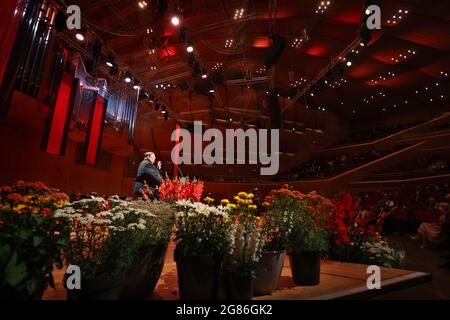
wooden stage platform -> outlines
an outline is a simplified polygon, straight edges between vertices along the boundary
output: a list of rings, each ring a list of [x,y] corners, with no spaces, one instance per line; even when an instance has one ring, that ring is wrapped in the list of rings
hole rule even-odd
[[[363,265],[324,260],[321,267],[321,285],[307,287],[297,286],[292,280],[290,267],[287,257],[277,290],[270,296],[255,297],[254,300],[303,300],[312,299],[316,300],[339,299],[435,299],[435,294],[431,279],[431,275],[426,273],[404,270],[385,268],[381,268],[381,289],[368,290],[366,283],[368,277],[367,266]],[[159,300],[178,300],[178,290],[176,265],[173,259],[173,248],[172,244],[167,252],[165,265],[162,274],[155,290],[154,299]],[[45,292],[44,300],[66,300],[66,292],[61,283],[63,271],[58,269],[54,274],[57,286],[56,290],[50,289]]]

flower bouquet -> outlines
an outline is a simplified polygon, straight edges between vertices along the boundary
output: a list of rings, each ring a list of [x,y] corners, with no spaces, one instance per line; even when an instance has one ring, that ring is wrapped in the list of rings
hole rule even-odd
[[[64,220],[54,215],[55,210],[69,200],[68,196],[51,189],[41,182],[31,183],[20,181],[11,186],[0,186],[0,299],[39,299],[48,285],[55,288],[52,271],[55,264],[58,268],[62,267],[61,251],[67,244],[69,229]]]
[[[166,177],[161,183],[158,189],[160,200],[163,201],[173,203],[179,200],[190,200],[195,202],[199,202],[202,196],[203,190],[204,185],[202,181],[198,180],[191,180],[188,178],[177,178],[172,180]]]
[[[225,267],[225,285],[227,298],[231,300],[249,300],[253,297],[254,285],[255,266],[261,257],[262,249],[264,245],[264,237],[263,230],[259,222],[259,218],[247,212],[241,212],[235,216],[230,232],[230,241],[231,239],[230,251],[226,258]]]
[[[68,264],[75,265],[80,268],[82,276],[81,283],[81,290],[68,290],[68,299],[115,299],[119,297],[123,280],[135,260],[139,248],[153,240],[153,233],[147,227],[148,221],[153,219],[154,215],[148,211],[131,206],[129,202],[114,197],[107,201],[103,198],[85,199],[73,202],[56,211],[56,216],[69,219],[71,232],[69,244],[64,254]]]
[[[371,244],[376,244],[382,241],[380,235],[384,221],[388,214],[384,212],[377,216],[371,212],[362,209],[358,198],[354,197],[349,193],[343,193],[336,198],[335,203],[335,210],[331,211],[326,223],[330,232],[330,248],[328,252],[328,257],[335,260],[362,263],[366,262],[367,247]]]
[[[135,201],[130,203],[131,207],[151,212],[153,215],[146,219],[146,230],[143,234],[143,240],[138,247],[137,255],[132,267],[123,285],[121,298],[126,299],[145,299],[151,297],[158,281],[162,271],[169,242],[171,238],[175,219],[173,207],[168,203],[157,201]]]
[[[180,200],[175,203],[178,212],[176,214],[176,236],[175,240],[177,244],[175,252],[175,259],[177,266],[180,294],[181,299],[217,299],[218,286],[221,264],[225,253],[229,252],[230,241],[229,237],[230,233],[231,222],[227,208],[222,206],[216,207],[211,206],[198,202],[192,202],[185,200]]]
[[[333,203],[329,200],[319,195],[315,192],[311,192],[305,195],[297,191],[292,191],[287,185],[282,188],[271,192],[269,201],[272,207],[282,212],[286,215],[287,226],[286,227],[289,231],[287,241],[287,247],[294,281],[298,284],[303,285],[317,285],[320,281],[320,260],[321,252],[328,248],[328,231],[326,227],[326,219],[329,215],[329,212],[333,210]]]

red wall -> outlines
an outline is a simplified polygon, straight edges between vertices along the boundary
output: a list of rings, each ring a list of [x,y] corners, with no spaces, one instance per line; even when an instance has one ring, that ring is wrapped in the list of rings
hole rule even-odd
[[[75,158],[76,142],[69,139],[65,156],[55,156],[40,150],[40,146],[43,129],[43,123],[45,116],[45,111],[39,109],[33,100],[16,93],[11,106],[12,111],[7,122],[0,123],[0,185],[10,184],[18,180],[35,181],[42,181],[52,187],[58,188],[68,193],[73,192],[89,193],[94,192],[110,195],[115,194],[128,194],[131,190],[122,190],[122,182],[127,158],[117,155],[113,155],[112,160],[111,171],[105,171],[90,166],[75,164]]]

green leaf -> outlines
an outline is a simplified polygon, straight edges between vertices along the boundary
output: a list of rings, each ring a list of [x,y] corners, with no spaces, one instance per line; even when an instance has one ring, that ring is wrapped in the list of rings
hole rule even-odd
[[[17,253],[15,250],[14,252],[7,264],[4,271],[5,281],[13,287],[14,287],[21,283],[28,275],[26,268],[26,266],[24,262],[17,263],[18,257]]]
[[[27,280],[26,287],[27,291],[29,295],[33,295],[37,293],[37,292],[40,288],[41,283],[40,283],[39,279],[35,278],[33,278],[28,281]]]
[[[38,247],[43,241],[43,239],[42,238],[37,236],[33,236],[33,245],[34,247]]]
[[[18,232],[18,238],[25,240],[29,239],[32,235],[32,231],[30,230],[23,230],[23,229]]]
[[[3,245],[1,246],[0,247],[0,268],[5,265],[8,261],[9,258],[11,254],[11,249],[10,245]]]

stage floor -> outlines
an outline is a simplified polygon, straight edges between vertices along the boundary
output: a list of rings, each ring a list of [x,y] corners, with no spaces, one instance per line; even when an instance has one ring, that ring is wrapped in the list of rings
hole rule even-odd
[[[326,260],[322,260],[321,271],[321,285],[307,287],[297,286],[292,280],[289,261],[286,257],[285,263],[277,290],[270,296],[255,297],[254,300],[289,300],[312,299],[322,300],[331,299],[434,299],[435,295],[430,274],[412,271],[386,268],[381,268],[381,289],[368,290],[366,283],[369,276],[366,265],[339,262]],[[170,244],[163,271],[156,288],[153,299],[160,300],[178,300],[178,290],[176,264],[173,259],[174,244]],[[66,291],[62,285],[63,270],[55,270],[54,274],[57,290],[49,289],[44,293],[44,300],[66,300]]]

